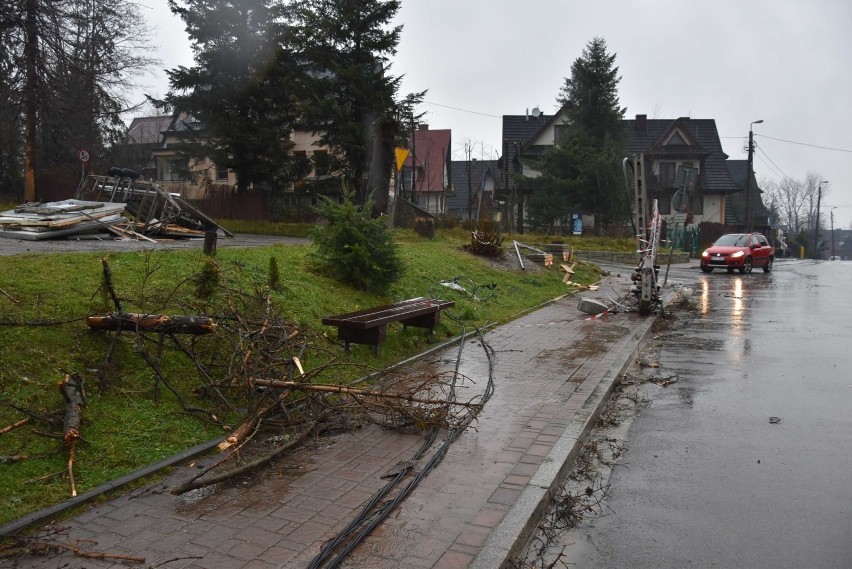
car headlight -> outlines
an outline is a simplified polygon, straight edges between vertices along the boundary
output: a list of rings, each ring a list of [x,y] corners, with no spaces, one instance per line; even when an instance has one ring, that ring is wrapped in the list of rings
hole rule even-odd
[[[701,256],[704,257],[709,257],[709,253],[708,250],[704,250]]]
[[[739,258],[743,256],[745,252],[741,251],[737,251],[731,255],[731,258]]]

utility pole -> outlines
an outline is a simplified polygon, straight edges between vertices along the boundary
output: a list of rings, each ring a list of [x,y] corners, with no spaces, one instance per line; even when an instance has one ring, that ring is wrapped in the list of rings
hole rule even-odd
[[[832,261],[835,256],[834,232],[833,217],[833,211],[834,207],[830,210],[831,228],[831,253]]]
[[[746,187],[746,203],[745,216],[746,232],[750,234],[752,230],[751,213],[751,182],[753,175],[753,155],[754,151],[753,134],[753,125],[763,123],[762,119],[750,123],[748,143],[748,151]]]
[[[829,183],[826,181],[821,181],[818,185],[818,197],[816,211],[816,221],[814,231],[814,236],[813,259],[816,260],[819,258],[818,252],[819,234],[819,219],[821,196],[821,186],[826,183]]]

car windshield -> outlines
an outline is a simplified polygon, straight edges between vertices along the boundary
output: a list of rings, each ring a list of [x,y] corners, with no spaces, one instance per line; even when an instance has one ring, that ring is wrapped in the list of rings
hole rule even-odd
[[[736,246],[743,247],[748,245],[749,235],[730,234],[728,235],[724,235],[717,240],[714,244],[716,246]]]

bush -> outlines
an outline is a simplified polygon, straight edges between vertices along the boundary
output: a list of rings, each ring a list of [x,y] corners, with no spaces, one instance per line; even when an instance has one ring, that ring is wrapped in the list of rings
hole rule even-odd
[[[344,202],[340,204],[323,196],[323,203],[316,208],[317,213],[327,220],[327,225],[314,227],[309,236],[317,247],[314,258],[320,268],[340,281],[370,292],[383,293],[401,277],[403,266],[391,234],[387,229],[384,220],[370,218],[371,206],[368,202],[362,209],[352,203],[352,194],[344,191]]]
[[[433,219],[425,216],[419,216],[415,219],[414,228],[415,232],[424,237],[433,238],[435,235],[435,223]]]

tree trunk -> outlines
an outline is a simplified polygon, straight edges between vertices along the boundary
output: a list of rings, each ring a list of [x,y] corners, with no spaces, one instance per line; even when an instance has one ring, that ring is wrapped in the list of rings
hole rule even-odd
[[[25,90],[24,103],[25,125],[25,177],[24,198],[25,202],[35,202],[37,197],[36,188],[36,166],[38,103],[38,86],[39,88],[37,59],[38,41],[38,25],[37,18],[40,6],[38,0],[26,0],[25,31],[24,61],[25,69]]]
[[[217,326],[214,320],[205,317],[156,315],[128,313],[115,313],[107,315],[86,317],[87,326],[93,330],[110,331],[126,330],[130,331],[160,333],[164,334],[169,333],[173,334],[182,333],[201,335],[215,332]]]

